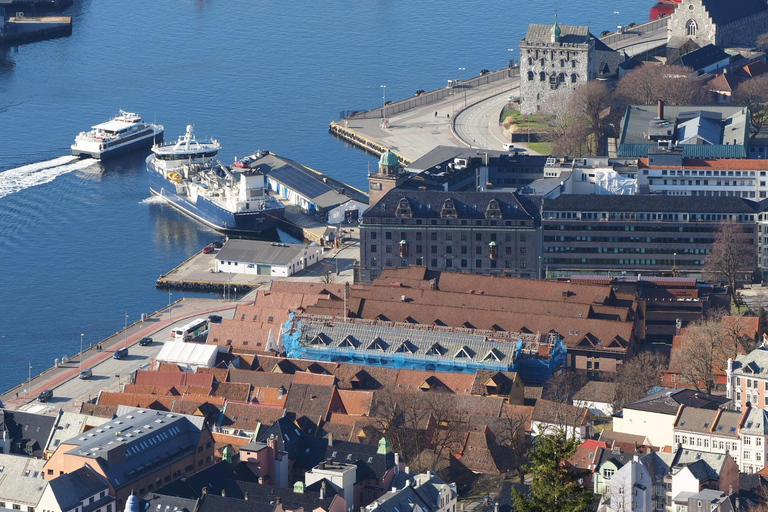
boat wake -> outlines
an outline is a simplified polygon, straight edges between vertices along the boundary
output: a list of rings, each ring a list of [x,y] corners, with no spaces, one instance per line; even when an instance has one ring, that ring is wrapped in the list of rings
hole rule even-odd
[[[138,204],[147,205],[165,204],[168,202],[163,198],[161,197],[156,195],[152,195],[152,196],[146,198],[138,202],[140,203]]]
[[[81,159],[75,156],[68,155],[46,161],[30,164],[20,167],[0,172],[0,198],[31,187],[51,182],[59,176],[94,165],[99,161],[91,158]]]

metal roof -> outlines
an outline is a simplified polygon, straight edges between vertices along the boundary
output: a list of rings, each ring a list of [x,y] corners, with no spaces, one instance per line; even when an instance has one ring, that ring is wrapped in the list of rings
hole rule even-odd
[[[214,259],[221,261],[234,261],[273,265],[288,265],[308,247],[300,244],[291,244],[235,239],[228,239]]]

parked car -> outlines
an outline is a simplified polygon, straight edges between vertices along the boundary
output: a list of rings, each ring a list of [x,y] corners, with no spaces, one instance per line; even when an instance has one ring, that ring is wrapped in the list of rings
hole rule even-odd
[[[226,239],[221,239],[209,244],[209,245],[215,248],[222,248],[224,244],[226,241]]]
[[[153,343],[153,339],[150,337],[145,337],[141,339],[140,338],[139,345],[142,346],[147,346],[152,344]]]
[[[53,398],[53,391],[49,389],[41,392],[38,397],[37,400],[41,402],[46,402]]]
[[[113,357],[115,359],[123,359],[127,357],[129,352],[127,347],[123,347],[123,348],[118,349],[114,352]]]
[[[214,323],[219,324],[222,322],[222,317],[218,315],[209,315],[209,317],[208,318],[210,323]]]
[[[87,369],[82,370],[79,375],[79,378],[84,380],[89,379],[91,378],[93,374],[91,369],[89,368],[85,368]]]
[[[209,245],[203,248],[202,251],[203,254],[210,254],[214,252],[214,247]]]

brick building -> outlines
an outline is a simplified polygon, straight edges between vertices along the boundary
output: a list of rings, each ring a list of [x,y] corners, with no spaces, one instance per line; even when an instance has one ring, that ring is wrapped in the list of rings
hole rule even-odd
[[[363,215],[360,227],[360,262],[358,281],[369,282],[381,275],[381,269],[403,267],[411,265],[425,266],[432,270],[442,270],[480,274],[504,274],[522,277],[536,277],[538,273],[539,236],[536,207],[528,199],[509,192],[443,192],[395,189],[387,193]]]
[[[123,413],[111,421],[80,435],[62,442],[44,466],[44,478],[50,480],[88,465],[109,481],[110,493],[116,498],[116,510],[122,510],[128,497],[135,491],[138,495],[142,495],[167,483],[192,474],[212,464],[214,451],[211,433],[203,424],[204,418],[143,409],[123,408],[117,411]]]

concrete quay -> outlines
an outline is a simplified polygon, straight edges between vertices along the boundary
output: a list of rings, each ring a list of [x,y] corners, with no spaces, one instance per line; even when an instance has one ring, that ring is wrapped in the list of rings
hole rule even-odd
[[[329,130],[333,135],[377,156],[387,149],[397,154],[402,164],[406,165],[439,145],[479,146],[476,141],[483,139],[479,133],[467,140],[457,132],[454,123],[461,112],[481,102],[492,102],[498,110],[493,121],[498,124],[500,114],[509,93],[519,86],[518,68],[510,68],[493,73],[502,73],[499,79],[482,83],[475,83],[480,77],[460,83],[456,87],[434,90],[422,95],[431,99],[418,102],[411,98],[387,105],[386,111],[381,107],[360,113],[330,124]]]
[[[81,354],[76,354],[63,363],[48,369],[0,395],[0,402],[4,408],[43,414],[56,414],[60,408],[68,412],[78,412],[83,402],[93,399],[103,390],[118,390],[121,384],[127,382],[133,372],[139,369],[149,368],[165,342],[169,340],[171,327],[187,323],[189,319],[208,315],[214,313],[227,318],[233,317],[238,302],[209,299],[182,299],[137,322],[101,341],[101,350],[97,350],[96,345],[86,347]],[[53,390],[54,398],[42,404],[36,400],[40,392],[47,389]],[[116,349],[129,346],[129,357],[117,361],[112,357]],[[83,369],[92,368],[93,376],[87,380],[79,379],[81,357]],[[139,346],[138,341],[144,337],[152,337],[154,341],[150,346]]]
[[[333,282],[353,282],[353,266],[360,256],[358,228],[343,227],[345,240],[340,247],[327,249],[322,260],[311,267],[298,272],[287,278],[274,278],[269,276],[235,273],[213,272],[215,266],[214,259],[219,249],[210,254],[196,253],[181,264],[161,277],[156,284],[160,289],[180,289],[204,292],[221,293],[224,298],[242,297],[248,292],[259,288],[275,280],[281,280],[311,282],[321,282],[329,280]]]
[[[72,21],[71,17],[65,16],[31,17],[30,16],[11,16],[0,28],[0,47],[17,45],[68,36],[72,34]]]

